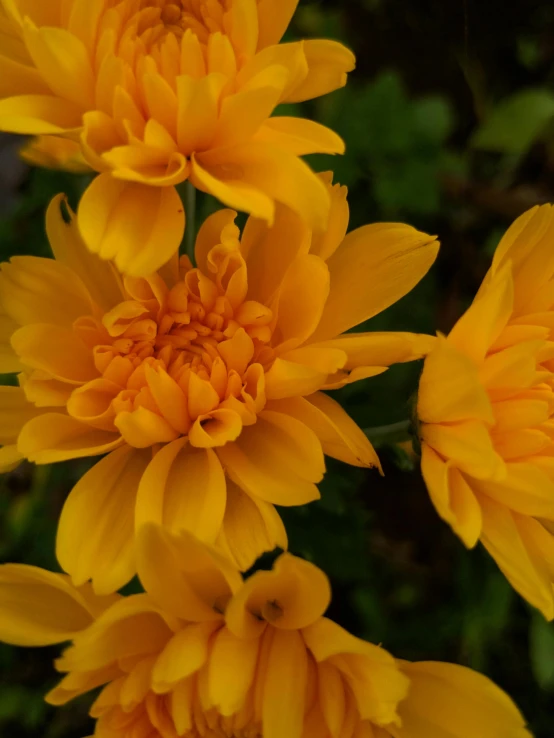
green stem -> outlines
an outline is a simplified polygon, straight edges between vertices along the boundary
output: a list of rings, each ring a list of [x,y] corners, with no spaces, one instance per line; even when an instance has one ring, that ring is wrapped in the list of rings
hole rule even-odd
[[[385,443],[397,442],[408,438],[408,434],[411,424],[411,420],[404,420],[392,424],[364,429],[364,432],[368,439],[374,442]]]
[[[187,180],[184,186],[184,202],[186,218],[186,225],[184,241],[185,251],[194,265],[194,255],[196,236],[196,188]]]

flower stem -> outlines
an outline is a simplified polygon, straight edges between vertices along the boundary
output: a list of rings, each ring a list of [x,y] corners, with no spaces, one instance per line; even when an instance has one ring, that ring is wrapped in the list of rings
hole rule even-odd
[[[185,251],[194,265],[195,262],[194,255],[196,236],[196,188],[187,180],[184,185],[184,202],[186,218],[186,224],[184,241]]]
[[[409,432],[411,424],[411,420],[404,420],[396,423],[364,429],[365,435],[375,444],[380,445],[398,442],[409,439]]]

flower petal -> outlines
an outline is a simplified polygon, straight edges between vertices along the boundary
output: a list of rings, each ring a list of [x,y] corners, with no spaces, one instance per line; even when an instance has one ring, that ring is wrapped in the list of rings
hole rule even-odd
[[[299,1],[300,0],[282,0],[278,3],[273,2],[273,0],[258,0],[258,21],[259,25],[258,44],[258,49],[262,49],[270,45],[278,44],[285,32],[293,16]]]
[[[202,540],[210,543],[214,542],[221,529],[226,505],[226,482],[219,460],[212,449],[196,449],[187,444],[186,439],[181,438],[160,449],[149,464],[140,482],[136,505],[136,525],[137,531],[143,523],[157,523],[176,533],[183,530],[189,531]]]
[[[0,640],[11,644],[23,646],[44,646],[63,642],[71,639],[79,632],[85,629],[93,622],[93,618],[87,607],[86,602],[66,576],[27,565],[7,564],[0,567]]]
[[[61,413],[46,413],[32,419],[24,425],[18,439],[18,449],[25,458],[38,464],[44,464],[76,458],[99,455],[112,451],[123,443],[122,438],[113,433],[95,429]]]
[[[196,155],[196,162],[207,172],[225,185],[219,190],[209,190],[231,207],[238,207],[238,203],[227,200],[225,186],[229,188],[246,185],[272,201],[282,202],[300,215],[313,227],[326,228],[329,213],[330,199],[327,190],[321,181],[301,159],[282,149],[260,142],[252,141]],[[274,210],[262,212],[257,208],[247,205],[246,211],[272,222]]]
[[[226,628],[222,628],[218,633],[212,643],[209,662],[209,690],[210,700],[222,715],[230,716],[238,712],[243,706],[256,674],[256,669],[259,647],[258,638],[246,639],[238,638]]]
[[[263,695],[263,738],[301,738],[303,733],[306,687],[308,671],[308,659],[304,642],[300,633],[293,631],[276,630],[273,634],[269,656],[270,666],[265,672],[265,679]]]
[[[486,677],[465,667],[448,663],[430,662],[409,663],[401,662],[401,670],[410,680],[410,690],[407,697],[398,707],[403,726],[393,733],[400,738],[432,738],[446,736],[456,738],[531,738],[531,734],[525,728],[524,718],[507,694]]]
[[[53,134],[61,134],[70,130],[76,129],[81,126],[81,112],[78,106],[68,100],[48,95],[21,95],[0,100],[0,130],[8,132],[30,135]]]
[[[109,174],[102,174],[96,178],[83,195],[78,208],[78,225],[83,238],[89,249],[103,259],[114,260],[119,270],[132,276],[148,276],[166,263],[178,248],[183,236],[185,224],[184,208],[177,192],[173,187],[155,187],[117,180]]]
[[[331,40],[308,39],[303,42],[303,48],[308,65],[308,75],[304,81],[292,89],[286,98],[286,102],[300,102],[321,96],[340,88],[346,84],[347,74],[355,68],[356,60],[354,54],[342,44]]]
[[[242,577],[227,559],[210,546],[202,543],[191,534],[183,531],[178,534],[171,534],[161,526],[146,524],[138,530],[137,549],[137,564],[139,576],[144,587],[153,600],[165,611],[185,620],[197,622],[221,620],[223,611],[232,594],[242,587]]]
[[[92,578],[95,591],[100,594],[108,594],[117,590],[129,581],[136,571],[134,543],[134,513],[138,486],[148,462],[148,454],[126,446],[113,452],[101,460],[77,482],[66,501],[61,513],[56,544],[57,556],[61,565],[71,576],[77,586]]]
[[[332,338],[381,312],[409,292],[427,272],[435,260],[439,245],[435,238],[406,225],[381,223],[362,227],[350,233],[328,261],[331,280],[330,292],[321,321],[312,338],[314,342]]]
[[[230,480],[227,480],[227,500],[222,529],[216,541],[216,546],[222,550],[240,571],[247,571],[264,552],[271,551],[277,547],[287,549],[287,535],[282,520],[273,505],[255,497],[251,497]]]

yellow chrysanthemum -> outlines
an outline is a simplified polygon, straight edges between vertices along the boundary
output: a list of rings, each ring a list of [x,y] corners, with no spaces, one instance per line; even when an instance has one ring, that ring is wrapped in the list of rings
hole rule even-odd
[[[434,341],[433,337],[399,333],[342,333],[386,308],[415,286],[434,261],[439,246],[435,239],[402,224],[380,224],[364,227],[344,237],[349,217],[345,188],[331,187],[329,177],[324,177],[333,201],[330,230],[315,236],[295,213],[281,205],[273,228],[251,217],[241,238],[233,210],[218,211],[203,224],[196,243],[196,269],[185,257],[149,278],[122,278],[109,262],[101,261],[85,249],[72,222],[63,221],[58,197],[48,209],[47,228],[57,261],[20,256],[1,266],[0,302],[3,312],[0,370],[20,373],[20,387],[1,387],[0,438],[5,444],[0,461],[10,466],[21,456],[40,464],[78,457],[108,454],[77,483],[61,514],[57,556],[78,585],[92,577],[98,592],[112,592],[124,584],[135,572],[133,533],[135,524],[154,520],[175,529],[186,528],[208,542],[217,542],[245,569],[262,551],[286,545],[286,534],[273,505],[301,505],[320,497],[316,485],[324,474],[324,453],[356,466],[379,466],[378,458],[367,439],[336,402],[322,392],[384,371],[388,365],[421,357]]]
[[[97,687],[104,686],[90,712],[97,721],[95,735],[104,738],[445,738],[531,738],[521,715],[508,696],[486,678],[466,668],[450,664],[430,662],[412,663],[397,661],[382,648],[354,637],[324,616],[332,594],[325,574],[312,564],[285,553],[277,559],[271,571],[259,571],[244,582],[238,572],[216,552],[187,534],[171,535],[159,527],[148,525],[138,535],[138,567],[146,593],[115,600],[95,597],[89,587],[74,588],[64,576],[26,566],[6,565],[0,568],[0,638],[13,644],[32,646],[74,640],[55,665],[66,676],[46,699],[56,706]]]
[[[435,507],[469,548],[480,539],[516,590],[550,619],[554,617],[554,298],[554,211],[547,205],[529,211],[515,221],[498,246],[490,270],[474,302],[446,339],[440,336],[435,348],[426,359],[419,389],[418,410],[422,448],[422,471]]]
[[[26,134],[64,136],[78,142],[87,165],[101,173],[83,196],[79,211],[80,229],[89,248],[104,258],[114,258],[121,271],[143,277],[161,267],[179,246],[184,226],[183,207],[174,186],[186,180],[230,206],[273,222],[276,201],[287,204],[315,227],[325,228],[329,207],[328,192],[299,156],[310,153],[343,153],[343,142],[332,131],[312,121],[288,117],[269,118],[278,104],[311,99],[343,86],[354,65],[354,55],[338,42],[318,40],[279,44],[299,0],[15,0],[0,1],[0,130]],[[136,235],[159,230],[170,221],[166,237],[136,262]],[[55,149],[46,158],[57,160]]]

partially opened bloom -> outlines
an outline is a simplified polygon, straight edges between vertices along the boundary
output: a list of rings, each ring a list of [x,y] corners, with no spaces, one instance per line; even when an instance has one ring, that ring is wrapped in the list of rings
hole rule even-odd
[[[441,337],[425,362],[419,389],[418,410],[422,448],[422,471],[435,507],[469,548],[480,539],[514,587],[549,619],[554,618],[554,349],[554,210],[548,205],[530,210],[514,222],[498,246],[493,263],[474,302],[447,338]]]
[[[79,211],[81,231],[89,248],[104,258],[114,258],[121,271],[144,277],[162,266],[179,246],[184,226],[183,207],[174,186],[187,180],[230,206],[273,222],[276,201],[288,204],[316,228],[325,228],[329,207],[328,192],[299,156],[310,153],[342,153],[345,145],[332,131],[312,121],[284,116],[269,118],[278,104],[312,99],[342,86],[355,63],[352,53],[335,41],[316,40],[279,44],[299,0],[24,0],[0,0],[0,130],[26,134],[65,137],[77,142],[87,164],[100,174],[83,196]],[[42,163],[58,162],[59,143],[42,139]],[[136,261],[136,234],[141,234],[144,258]],[[166,227],[164,241],[148,235]]]
[[[196,243],[196,269],[183,257],[149,278],[121,277],[110,262],[101,261],[83,247],[74,224],[63,219],[58,197],[48,211],[47,226],[56,260],[16,256],[0,273],[0,305],[4,312],[1,371],[19,371],[20,388],[8,388],[11,406],[0,409],[0,428],[7,427],[6,464],[17,454],[39,464],[86,456],[108,454],[79,481],[66,502],[58,531],[58,558],[77,585],[92,577],[97,591],[111,593],[135,574],[134,526],[152,520],[176,530],[184,528],[227,551],[246,570],[262,551],[286,545],[286,534],[274,505],[302,505],[320,497],[316,486],[324,474],[324,453],[356,466],[380,466],[370,442],[335,401],[321,391],[381,373],[391,364],[421,357],[435,339],[404,333],[342,333],[386,308],[413,287],[433,263],[439,246],[433,238],[401,224],[365,226],[343,238],[349,217],[344,188],[330,188],[334,202],[330,230],[316,237],[290,209],[280,208],[274,229],[252,218],[240,239],[233,210],[218,211],[203,224]]]
[[[187,534],[173,535],[156,526],[143,526],[138,539],[139,575],[147,593],[122,598],[107,607],[105,601],[84,600],[82,589],[73,592],[65,577],[29,567],[6,565],[0,568],[0,637],[10,643],[29,645],[74,639],[55,666],[66,675],[46,699],[56,706],[99,686],[104,686],[90,712],[97,720],[95,736],[105,738],[329,738],[530,738],[523,718],[508,696],[486,678],[464,667],[436,662],[409,663],[395,660],[385,649],[354,637],[324,616],[331,597],[328,579],[316,566],[286,553],[278,557],[271,571],[259,571],[245,581],[222,556]],[[42,602],[40,608],[29,613],[28,603]]]

